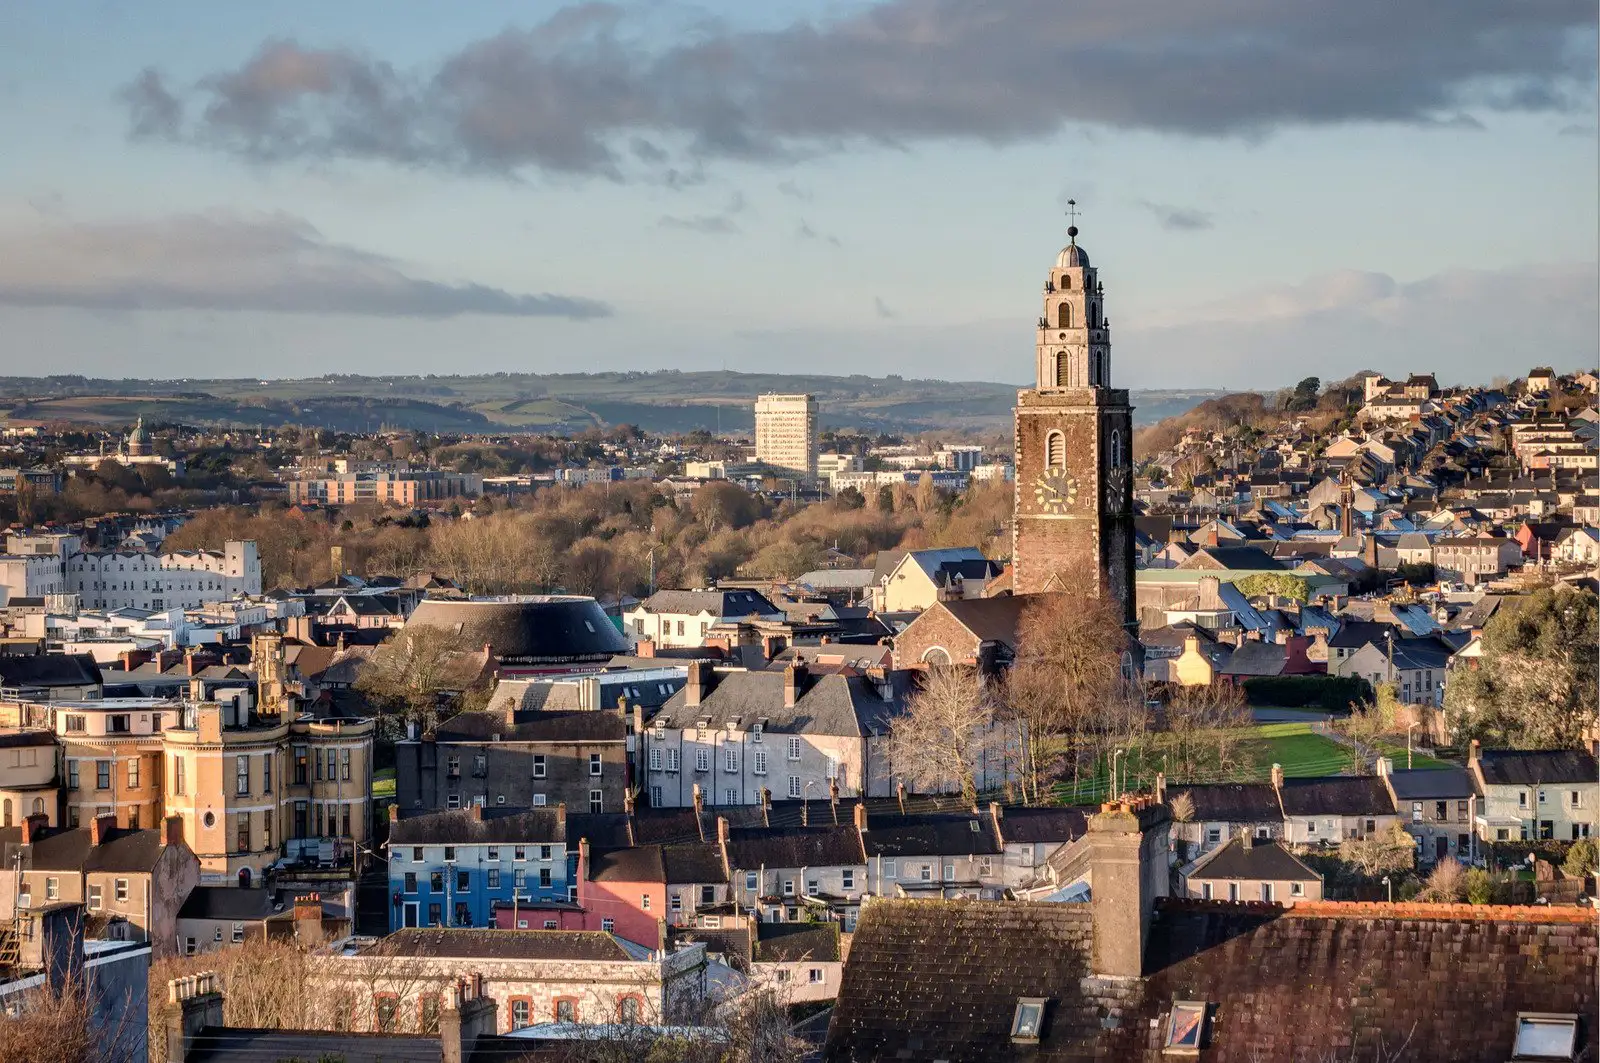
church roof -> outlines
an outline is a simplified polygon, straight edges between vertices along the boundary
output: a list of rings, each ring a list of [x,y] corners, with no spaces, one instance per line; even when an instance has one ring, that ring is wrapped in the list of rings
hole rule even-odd
[[[1058,258],[1058,268],[1075,267],[1089,268],[1090,261],[1084,249],[1072,242],[1062,250]]]

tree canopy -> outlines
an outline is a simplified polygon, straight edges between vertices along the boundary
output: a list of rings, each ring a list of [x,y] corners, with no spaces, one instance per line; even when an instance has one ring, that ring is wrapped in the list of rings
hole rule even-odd
[[[1455,669],[1446,693],[1446,708],[1465,737],[1514,748],[1568,748],[1580,745],[1584,728],[1596,718],[1600,675],[1596,660],[1600,634],[1600,617],[1593,592],[1563,586],[1543,589],[1502,607],[1485,627],[1478,667]]]

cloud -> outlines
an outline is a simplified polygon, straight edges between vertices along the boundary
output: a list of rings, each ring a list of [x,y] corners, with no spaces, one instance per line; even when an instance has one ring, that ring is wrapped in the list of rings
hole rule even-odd
[[[1145,201],[1140,204],[1154,216],[1161,227],[1170,231],[1184,232],[1210,230],[1214,225],[1214,218],[1211,212]]]
[[[658,226],[714,235],[736,234],[743,230],[733,218],[744,211],[747,204],[743,193],[733,192],[720,212],[687,216],[677,215],[665,215],[658,220]]]
[[[658,225],[665,228],[673,228],[705,234],[735,234],[741,231],[740,226],[727,215],[710,215],[676,216],[669,215],[659,218]]]
[[[614,4],[583,1],[529,28],[513,28],[472,43],[428,66],[404,70],[350,48],[311,48],[293,40],[268,40],[244,63],[174,87],[160,70],[146,69],[121,91],[133,137],[195,144],[260,161],[370,159],[406,166],[511,174],[524,169],[622,179],[693,173],[708,160],[785,161],[865,143],[894,146],[955,139],[1001,144],[1040,139],[1069,126],[1209,136],[1258,136],[1282,128],[1376,121],[1425,125],[1473,120],[1467,110],[1573,111],[1587,106],[1593,91],[1593,4],[1583,0],[1507,4],[1493,0],[1399,4],[1376,0],[1307,5],[1268,0],[997,0],[887,0],[841,17],[755,32],[699,20],[681,32],[638,32],[639,12]]]
[[[801,219],[797,227],[796,236],[802,240],[823,242],[835,247],[842,247],[842,242],[837,236],[816,230],[806,219]]]
[[[1158,378],[1176,386],[1277,386],[1308,374],[1336,380],[1367,366],[1394,375],[1412,371],[1434,371],[1451,382],[1482,381],[1542,364],[1581,365],[1590,363],[1600,338],[1597,265],[1590,263],[1547,263],[1503,270],[1452,270],[1405,282],[1384,273],[1348,270],[1311,278],[1299,284],[1271,286],[1140,320],[1120,319],[1114,359],[1119,386],[1152,386]],[[1261,380],[1262,366],[1273,366],[1272,379]]]
[[[813,197],[812,193],[806,188],[791,180],[784,180],[777,185],[778,192],[784,196],[804,202],[810,202]]]
[[[439,318],[458,315],[547,316],[582,319],[610,316],[611,307],[590,299],[554,294],[519,294],[477,283],[447,284],[416,277],[390,258],[329,241],[304,220],[286,215],[194,214],[131,222],[45,222],[0,230],[0,305],[105,310],[208,310]]]
[[[887,305],[881,297],[874,297],[874,304],[875,311],[878,317],[884,319],[893,319],[897,317],[896,312]]]

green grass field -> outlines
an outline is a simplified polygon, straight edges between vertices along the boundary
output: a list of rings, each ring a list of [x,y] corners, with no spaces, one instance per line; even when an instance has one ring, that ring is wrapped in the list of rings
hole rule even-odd
[[[376,770],[373,775],[372,790],[372,798],[393,798],[396,794],[396,771],[395,767],[390,767]]]
[[[1373,745],[1381,755],[1391,758],[1395,769],[1405,769],[1407,765],[1407,754],[1405,742],[1396,740],[1382,739]],[[1411,766],[1419,770],[1426,769],[1431,770],[1452,767],[1452,763],[1427,756],[1414,750],[1411,759]]]
[[[1352,751],[1313,731],[1309,723],[1272,723],[1237,729],[1240,742],[1232,770],[1223,770],[1215,764],[1204,765],[1181,780],[1169,772],[1168,782],[1259,782],[1269,780],[1273,763],[1282,765],[1286,777],[1303,777],[1349,773],[1354,765]],[[1152,786],[1157,773],[1167,771],[1171,759],[1162,752],[1158,735],[1146,746],[1134,746],[1125,756],[1116,757],[1120,789],[1135,790]],[[1101,759],[1093,776],[1082,778],[1074,785],[1070,779],[1057,786],[1056,797],[1065,804],[1093,804],[1105,799],[1109,790],[1110,756]]]

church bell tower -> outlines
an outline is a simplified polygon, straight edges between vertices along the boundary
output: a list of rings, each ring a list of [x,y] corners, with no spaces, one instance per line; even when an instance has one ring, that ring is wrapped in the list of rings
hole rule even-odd
[[[1043,283],[1043,313],[1037,324],[1036,387],[1019,391],[1014,415],[1015,481],[1012,563],[1014,593],[1086,589],[1121,602],[1126,625],[1135,623],[1132,501],[1131,496],[1131,411],[1127,390],[1111,388],[1110,327],[1105,314],[1104,288],[1085,250],[1076,243],[1078,228],[1072,224],[1067,231],[1069,241]],[[1075,220],[1075,201],[1069,201],[1069,216]]]

